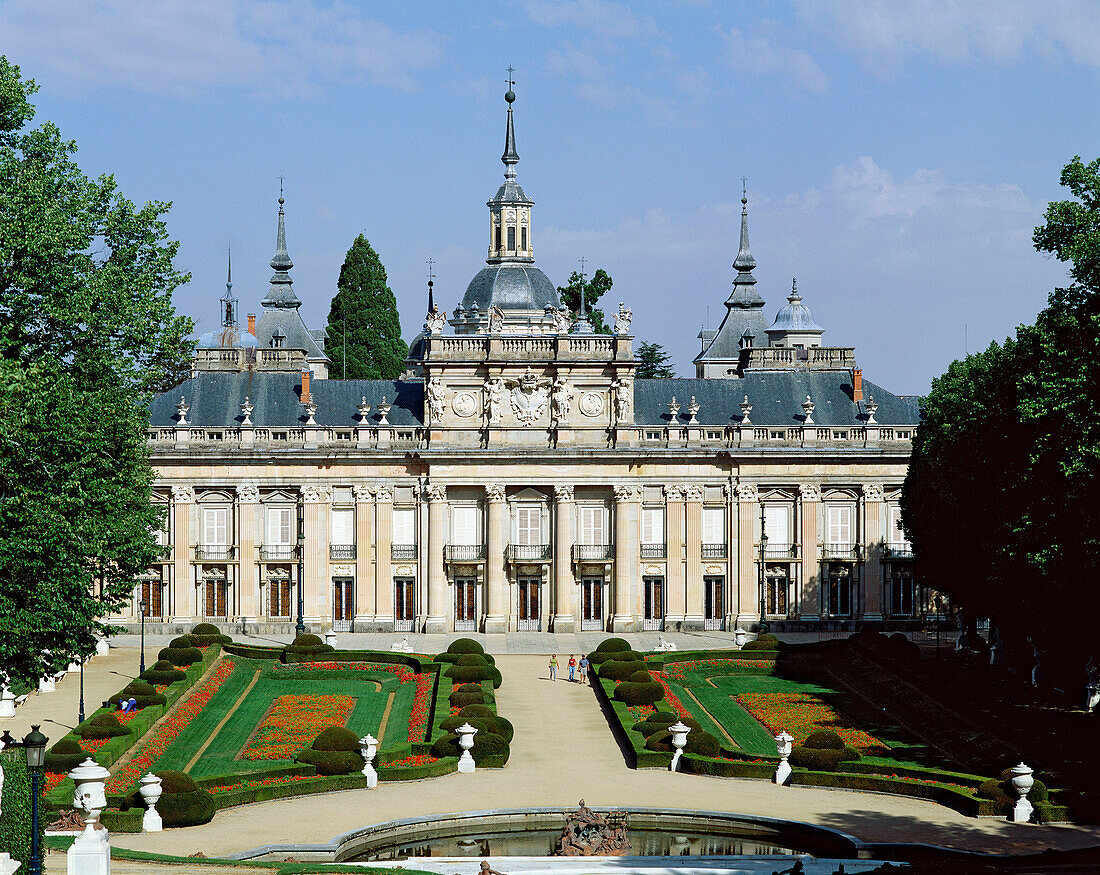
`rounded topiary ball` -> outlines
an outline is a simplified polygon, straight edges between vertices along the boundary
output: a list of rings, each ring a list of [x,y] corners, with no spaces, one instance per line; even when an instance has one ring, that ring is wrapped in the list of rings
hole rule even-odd
[[[501,736],[491,732],[484,733],[480,730],[474,737],[474,743],[471,754],[476,763],[487,757],[509,754],[509,743]],[[431,746],[431,755],[439,758],[446,757],[457,757],[461,755],[462,751],[459,745],[459,737],[457,733],[451,732],[438,738]]]
[[[613,653],[611,658],[615,661],[626,662],[633,662],[644,661],[643,655],[632,650],[628,650],[626,651],[618,651]]]
[[[182,648],[168,647],[160,650],[158,654],[158,661],[168,661],[173,665],[179,667],[187,667],[202,660],[202,652],[196,647],[186,647]]]
[[[495,711],[491,706],[483,704],[472,704],[464,707],[459,711],[459,716],[466,717],[488,717],[495,716]]]
[[[344,751],[318,750],[311,748],[306,748],[298,753],[296,757],[297,761],[314,766],[318,774],[322,776],[343,775],[361,771],[363,767],[364,762],[359,752]]]
[[[121,725],[115,713],[98,713],[78,727],[75,731],[85,740],[94,740],[125,736],[130,734],[128,729]]]
[[[639,670],[630,675],[627,679],[627,681],[635,683],[649,683],[654,682],[652,676],[648,670]]]
[[[196,646],[195,641],[189,633],[172,639],[169,644],[169,648],[182,649]]]
[[[779,649],[780,643],[774,634],[766,633],[758,636],[755,640],[746,643],[742,648],[744,650],[756,650],[773,651]]]
[[[359,737],[347,727],[335,726],[322,730],[314,739],[311,746],[314,750],[323,751],[352,751],[358,753],[360,750]]]
[[[46,771],[55,774],[66,774],[74,769],[90,756],[80,745],[76,739],[67,736],[62,738],[52,746],[45,756],[44,766]]]
[[[601,665],[598,672],[598,676],[602,679],[624,681],[636,672],[648,671],[644,662],[621,662],[617,660],[610,660]]]
[[[514,735],[514,726],[505,718],[496,716],[468,717],[458,715],[446,718],[440,723],[440,727],[446,731],[453,732],[464,723],[468,723],[480,731],[498,735],[510,742]]]
[[[818,749],[843,750],[845,745],[839,734],[831,730],[816,730],[811,732],[803,743],[803,747]]]
[[[484,654],[484,647],[474,639],[466,638],[459,638],[451,642],[447,649],[448,652],[454,654]]]
[[[597,652],[606,652],[627,651],[631,650],[631,646],[625,639],[615,637],[606,639],[597,646]]]
[[[167,685],[186,679],[186,673],[175,666],[168,659],[159,659],[155,664],[140,675],[141,679],[155,685],[160,684]]]
[[[182,772],[167,770],[158,773],[162,781],[162,797],[157,803],[156,809],[161,816],[163,825],[167,827],[184,827],[204,824],[212,820],[216,810],[216,805],[213,795],[206,791],[198,788],[192,778]]]
[[[648,716],[642,720],[634,724],[632,729],[641,732],[647,736],[661,728],[669,726],[677,722],[677,715],[667,712],[658,712]],[[647,732],[646,728],[653,726],[652,730]]]
[[[466,666],[454,665],[445,672],[445,676],[449,678],[456,683],[466,683],[487,680],[491,680],[495,689],[499,687],[503,679],[500,671],[493,666]]]
[[[455,684],[452,689],[452,693],[457,692],[471,693],[472,692],[483,692],[480,682],[470,682],[468,683]]]
[[[485,703],[485,695],[480,690],[476,692],[452,692],[449,697],[449,704],[453,707],[457,707],[461,708],[470,705]]]
[[[194,625],[190,633],[203,635],[220,634],[218,627],[210,623],[205,622]]]
[[[659,683],[651,681],[643,682],[635,682],[627,681],[620,684],[615,688],[614,697],[628,705],[652,705],[664,698],[663,688]]]
[[[598,668],[598,666],[607,661],[612,659],[615,655],[615,652],[609,651],[601,652],[595,651],[588,655],[588,659],[591,666]]]
[[[809,748],[801,745],[795,745],[792,749],[789,759],[790,765],[815,771],[834,772],[845,757],[844,749]]]
[[[485,666],[490,664],[483,654],[473,653],[459,655],[455,662],[456,665],[465,666]]]
[[[291,645],[295,647],[314,647],[323,646],[324,642],[319,636],[309,633],[302,633],[295,637]]]

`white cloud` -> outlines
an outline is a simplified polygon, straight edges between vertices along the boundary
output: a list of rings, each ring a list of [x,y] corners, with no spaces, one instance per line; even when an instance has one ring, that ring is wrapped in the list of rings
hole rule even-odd
[[[828,88],[829,78],[811,55],[805,50],[779,44],[764,36],[747,37],[736,28],[730,28],[728,32],[719,27],[718,32],[725,42],[730,61],[737,70],[755,75],[783,74],[796,87],[816,93],[824,92]]]
[[[1047,57],[1067,58],[1074,63],[1089,66],[1100,66],[1100,18],[1093,0],[1048,0],[1042,4],[1032,0],[794,0],[802,18],[821,29],[843,48],[853,52],[865,66],[887,73],[895,71],[911,56],[926,55],[938,62],[948,64],[966,63],[978,59],[1003,64],[1019,62],[1029,47]]]
[[[408,90],[414,87],[413,74],[440,59],[442,37],[428,29],[399,31],[362,15],[355,7],[339,2],[321,6],[310,0],[149,0],[137,3],[127,0],[8,0],[0,6],[0,30],[4,35],[4,51],[42,80],[77,91],[100,87],[120,87],[159,94],[194,95],[217,87],[241,87],[255,92],[282,95],[308,95],[321,80],[364,81]]]
[[[639,17],[626,5],[605,0],[532,0],[525,4],[528,16],[535,24],[551,27],[568,27],[591,31],[610,38],[629,39],[644,34],[654,34],[657,29],[654,20],[648,16]]]

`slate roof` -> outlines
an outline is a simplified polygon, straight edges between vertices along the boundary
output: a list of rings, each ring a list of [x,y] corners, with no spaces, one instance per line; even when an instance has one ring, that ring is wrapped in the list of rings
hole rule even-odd
[[[481,313],[487,315],[490,306],[497,306],[504,310],[528,310],[543,311],[547,305],[559,310],[562,305],[555,286],[539,268],[529,264],[504,263],[483,268],[470,282],[461,303],[463,310],[470,310],[476,303]]]
[[[150,404],[150,425],[155,428],[176,426],[176,405],[182,395],[190,407],[187,420],[196,427],[234,427],[240,425],[240,405],[247,395],[254,406],[251,417],[256,427],[297,427],[305,422],[304,410],[300,402],[301,376],[293,373],[255,373],[207,372],[190,379],[168,392],[157,395]],[[422,425],[423,385],[420,380],[311,380],[311,392],[318,409],[315,417],[317,424],[334,427],[350,427],[358,424],[357,408],[364,395],[371,406],[370,425],[378,423],[377,405],[384,399],[392,405],[387,420],[396,427]]]
[[[750,371],[741,379],[637,379],[634,384],[635,422],[639,425],[664,425],[669,423],[668,403],[674,395],[681,406],[679,417],[682,423],[687,421],[686,407],[693,394],[700,405],[697,422],[708,425],[726,425],[740,422],[740,404],[746,394],[753,407],[749,421],[755,426],[800,426],[803,421],[802,405],[808,393],[816,406],[813,413],[814,424],[822,426],[858,426],[864,423],[857,415],[865,413],[865,404],[857,405],[852,400],[851,374],[847,371]],[[899,397],[864,378],[864,401],[872,394],[877,404],[876,422],[883,425],[916,425],[919,421],[919,403],[913,396]]]
[[[305,324],[297,308],[283,308],[265,307],[256,325],[256,339],[259,346],[267,348],[272,347],[271,338],[279,329],[285,337],[283,347],[290,349],[305,349],[308,359],[327,358],[322,345],[315,339],[314,334]]]

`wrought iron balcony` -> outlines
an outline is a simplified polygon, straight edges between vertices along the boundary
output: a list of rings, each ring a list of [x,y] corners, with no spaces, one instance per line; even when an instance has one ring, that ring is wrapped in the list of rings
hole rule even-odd
[[[396,560],[407,561],[416,560],[418,556],[418,552],[416,544],[408,545],[391,544],[391,560]]]
[[[355,560],[357,555],[356,544],[346,545],[330,544],[330,560],[337,561],[348,561]]]
[[[486,551],[484,545],[461,545],[453,544],[444,546],[444,560],[450,562],[477,562],[485,560]]]
[[[726,559],[728,548],[726,543],[717,543],[713,544],[703,543],[701,546],[701,557],[704,559]]]
[[[195,559],[198,561],[231,561],[235,559],[236,555],[236,548],[232,545],[195,545]]]
[[[915,558],[912,547],[908,542],[891,542],[883,544],[883,554],[884,558],[894,560]]]
[[[862,549],[861,545],[853,543],[826,543],[821,545],[821,556],[825,559],[857,559],[861,558]]]
[[[510,562],[545,562],[551,560],[551,545],[547,544],[533,545],[521,545],[509,544],[506,549],[506,560]]]
[[[574,561],[605,561],[613,559],[614,553],[614,547],[611,545],[587,545],[575,544],[572,548],[572,557]]]
[[[260,548],[260,561],[295,561],[298,557],[298,549],[297,545],[262,545]]]
[[[666,543],[652,544],[646,544],[644,543],[640,545],[640,557],[643,559],[662,559],[666,558]]]
[[[764,550],[764,557],[769,560],[788,559],[798,558],[798,549],[796,544],[784,543],[776,543],[769,540]]]

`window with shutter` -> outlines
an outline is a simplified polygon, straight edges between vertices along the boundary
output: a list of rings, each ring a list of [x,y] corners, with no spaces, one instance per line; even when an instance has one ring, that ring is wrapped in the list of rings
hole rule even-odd
[[[781,504],[766,504],[764,510],[764,520],[765,532],[768,538],[769,545],[792,544],[791,522],[792,509],[789,505]]]
[[[518,505],[516,509],[516,544],[521,545],[538,545],[542,543],[541,536],[541,508],[537,505]]]
[[[392,531],[392,544],[402,546],[412,546],[416,545],[415,530],[415,510],[411,508],[395,508],[393,512]]]
[[[266,544],[272,546],[284,546],[293,544],[293,509],[289,507],[268,507],[266,511],[267,532],[266,537]]]
[[[725,509],[721,507],[703,507],[702,512],[702,542],[706,544],[726,544],[725,521]]]
[[[332,510],[332,545],[349,546],[355,543],[355,530],[354,510],[348,509]]]
[[[643,522],[642,543],[651,545],[665,543],[665,513],[663,507],[645,507],[643,511]]]
[[[578,533],[579,537],[578,543],[582,545],[605,545],[609,543],[606,523],[607,511],[604,505],[578,505]]]
[[[228,508],[205,508],[204,513],[204,544],[224,546],[228,544],[228,533],[227,528]]]
[[[853,543],[852,530],[852,507],[845,505],[830,505],[827,509],[827,523],[826,538],[828,544],[837,545],[845,545]]]
[[[901,526],[901,512],[900,507],[891,505],[887,509],[887,526],[886,541],[904,548],[909,548],[910,545]]]
[[[477,506],[453,506],[452,511],[452,526],[451,543],[457,545],[476,545],[480,543],[478,536],[478,520],[479,510]]]

